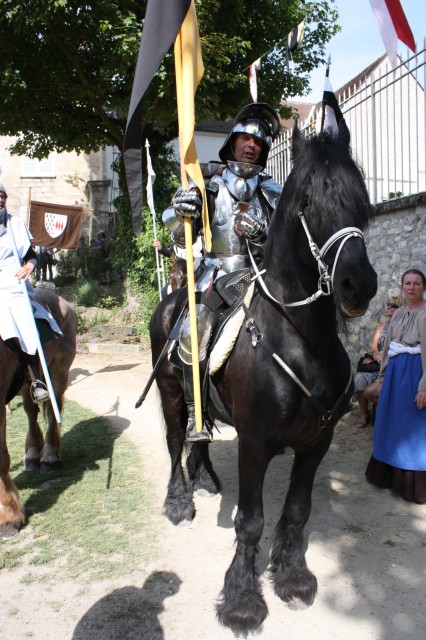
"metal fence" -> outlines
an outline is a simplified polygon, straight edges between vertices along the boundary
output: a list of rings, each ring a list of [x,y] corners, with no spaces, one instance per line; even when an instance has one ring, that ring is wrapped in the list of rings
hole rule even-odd
[[[368,190],[373,203],[426,191],[425,162],[425,140],[426,118],[425,90],[426,82],[426,46],[416,54],[409,54],[393,71],[385,55],[367,76],[358,78],[354,83],[350,83],[337,93],[339,104],[351,133],[351,144],[353,153],[364,171]],[[266,170],[275,180],[283,184],[291,169],[291,131],[286,131],[277,138],[271,149]],[[307,138],[319,129],[321,117],[321,104],[318,104],[304,123],[299,123],[299,127]]]

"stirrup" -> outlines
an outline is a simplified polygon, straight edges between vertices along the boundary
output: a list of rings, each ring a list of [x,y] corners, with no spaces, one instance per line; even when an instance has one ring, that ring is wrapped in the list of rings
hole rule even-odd
[[[50,396],[46,385],[40,380],[36,379],[31,384],[30,388],[30,392],[31,398],[34,404],[43,403],[49,400]]]
[[[201,431],[197,431],[195,424],[191,429],[187,429],[185,437],[186,441],[190,443],[195,443],[212,442],[213,438],[212,434],[205,423],[203,423]]]
[[[188,404],[188,420],[186,432],[185,436],[186,442],[193,443],[211,442],[213,438],[210,427],[205,420],[203,420],[202,429],[201,431],[197,431],[196,427],[195,418],[195,408],[193,404]]]

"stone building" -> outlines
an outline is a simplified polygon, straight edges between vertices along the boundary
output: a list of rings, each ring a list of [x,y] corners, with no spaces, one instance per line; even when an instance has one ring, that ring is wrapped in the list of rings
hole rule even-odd
[[[16,138],[8,137],[0,137],[0,165],[1,171],[0,180],[8,191],[8,209],[12,214],[20,215],[23,220],[28,221],[29,206],[31,200],[71,206],[81,206],[83,211],[81,231],[88,239],[95,238],[98,231],[104,231],[109,236],[113,235],[115,211],[113,205],[113,200],[118,194],[115,177],[112,168],[114,157],[113,147],[107,147],[88,154],[75,152],[51,153],[48,158],[40,160],[10,154],[9,148]]]

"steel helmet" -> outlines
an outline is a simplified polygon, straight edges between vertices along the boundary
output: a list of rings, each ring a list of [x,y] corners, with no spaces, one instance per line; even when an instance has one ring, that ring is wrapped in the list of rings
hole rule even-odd
[[[269,151],[272,143],[279,131],[280,125],[278,114],[272,107],[265,103],[251,103],[243,108],[235,118],[232,129],[225,141],[219,152],[219,156],[222,162],[235,161],[233,149],[233,144],[236,136],[241,133],[246,133],[258,137],[262,142],[262,148],[258,163],[263,168],[265,167]]]

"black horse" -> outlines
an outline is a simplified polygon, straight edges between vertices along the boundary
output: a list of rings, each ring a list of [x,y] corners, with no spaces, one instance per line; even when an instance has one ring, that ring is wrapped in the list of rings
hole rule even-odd
[[[262,492],[265,474],[271,459],[289,446],[295,452],[288,492],[272,545],[269,570],[276,594],[285,602],[296,599],[312,605],[317,589],[317,580],[305,565],[304,530],[311,508],[311,495],[316,471],[332,440],[334,426],[346,411],[353,391],[350,361],[338,336],[336,311],[346,319],[364,314],[377,289],[377,277],[367,257],[362,231],[368,224],[371,207],[362,174],[350,154],[348,130],[343,120],[337,138],[322,133],[309,141],[295,128],[293,139],[293,170],[289,176],[271,223],[263,266],[265,272],[246,314],[247,320],[226,363],[212,378],[238,434],[239,478],[239,498],[235,526],[237,541],[235,556],[227,572],[217,608],[218,619],[237,635],[246,635],[260,626],[268,613],[255,570],[256,551],[264,526]],[[184,444],[186,412],[181,388],[170,364],[165,359],[157,376],[167,430],[167,440],[171,461],[171,475],[164,507],[164,514],[175,524],[194,517],[192,490],[201,487],[218,492],[219,484],[208,457],[208,445],[194,444],[187,459],[191,487],[185,480],[181,460]],[[185,292],[181,290],[170,296],[156,309],[151,322],[151,340],[154,362],[159,355],[183,304]]]

